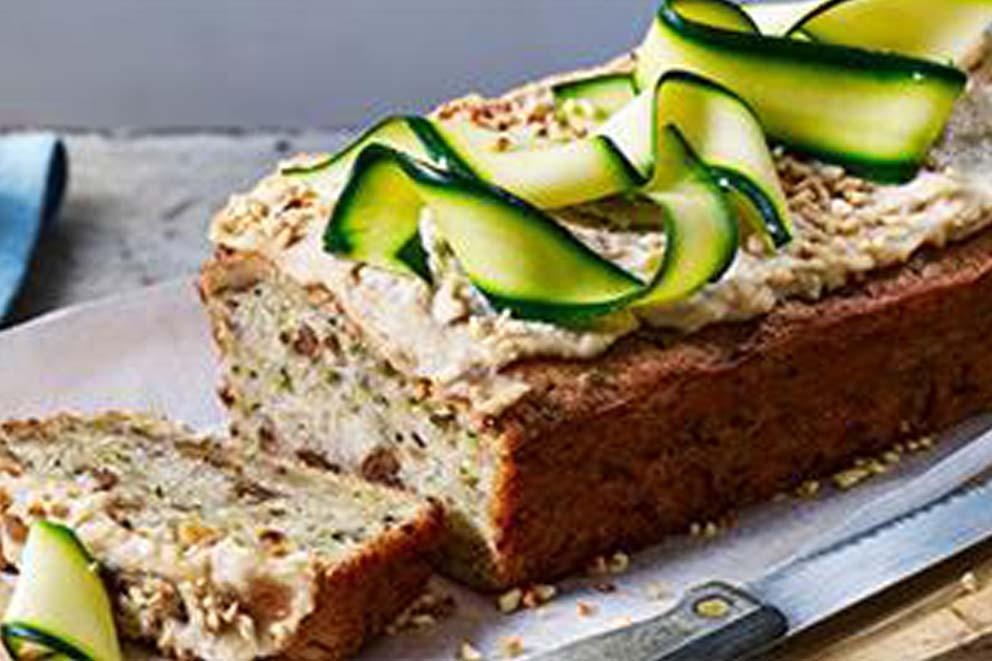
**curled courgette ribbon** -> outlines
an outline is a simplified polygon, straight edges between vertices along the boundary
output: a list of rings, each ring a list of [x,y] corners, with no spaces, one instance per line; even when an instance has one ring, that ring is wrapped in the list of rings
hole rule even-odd
[[[593,137],[557,146],[499,153],[491,148],[492,134],[467,123],[442,122],[419,117],[394,117],[375,126],[344,151],[311,168],[289,168],[284,173],[318,179],[343,188],[325,233],[325,249],[338,255],[429,279],[417,228],[422,208],[429,207],[439,230],[475,286],[499,309],[509,309],[518,317],[568,322],[638,305],[659,305],[683,298],[719,276],[735,257],[738,224],[731,208],[746,208],[770,246],[782,246],[791,236],[787,208],[765,137],[877,180],[900,181],[912,177],[942,129],[967,77],[954,65],[992,17],[992,0],[837,0],[807,3],[781,35],[762,34],[758,26],[775,24],[758,8],[753,16],[725,0],[664,0],[637,54],[634,72],[592,77],[555,87],[556,99],[585,99],[610,115]],[[544,211],[633,192],[657,202],[663,211],[666,247],[656,271],[645,282],[593,252]]]

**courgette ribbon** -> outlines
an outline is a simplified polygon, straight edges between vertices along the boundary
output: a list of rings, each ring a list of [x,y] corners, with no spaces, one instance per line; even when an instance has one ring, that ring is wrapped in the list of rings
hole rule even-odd
[[[21,555],[18,580],[0,628],[0,639],[6,651],[14,661],[47,658],[70,659],[74,661],[120,661],[122,657],[115,629],[111,603],[101,579],[98,566],[72,530],[58,523],[42,520],[32,524]]]
[[[325,232],[326,251],[428,279],[430,273],[417,230],[422,209],[429,206],[440,231],[475,286],[498,308],[508,308],[519,317],[571,321],[638,305],[668,303],[684,297],[720,276],[734,258],[737,237],[732,205],[774,247],[791,239],[789,215],[765,137],[879,180],[904,180],[913,175],[942,128],[967,78],[960,70],[939,61],[959,58],[978,30],[976,20],[992,20],[992,0],[945,0],[934,10],[932,0],[844,0],[815,3],[780,36],[763,34],[745,10],[725,0],[663,0],[629,75],[612,73],[554,87],[556,99],[586,99],[611,115],[591,138],[541,149],[498,152],[492,148],[493,133],[464,122],[443,122],[416,116],[393,117],[377,124],[342,152],[311,167],[290,167],[283,172],[322,181],[329,187],[344,187]],[[631,192],[653,199],[665,212],[666,250],[654,275],[645,283],[589,249],[544,211]],[[846,29],[851,17],[863,19],[856,29]],[[776,21],[755,15],[763,26]]]
[[[741,7],[724,0],[664,0],[636,56],[636,64],[627,87],[629,98],[671,69],[690,70],[721,83],[738,93],[754,108],[770,138],[800,152],[846,166],[853,173],[884,182],[903,182],[915,175],[934,141],[939,136],[967,78],[954,64],[974,45],[992,18],[992,0],[833,0],[779,6],[771,4]],[[584,96],[609,113],[624,102],[624,86],[615,73],[561,84],[553,91],[562,100]]]
[[[648,98],[649,128],[646,145],[643,136],[622,136],[632,145],[647,150],[636,164],[629,162],[610,136],[591,137],[588,145],[624,162],[624,176],[635,182],[637,191],[661,207],[666,238],[665,254],[647,282],[598,255],[537,206],[470,173],[437,165],[410,153],[375,141],[355,153],[349,176],[334,208],[324,239],[327,251],[391,270],[429,277],[418,234],[422,209],[430,208],[437,231],[443,236],[474,286],[498,309],[510,309],[517,317],[560,322],[574,322],[636,305],[656,305],[680,299],[717,277],[732,262],[737,244],[737,221],[713,171],[700,160],[677,123],[669,121],[666,99],[684,85],[696,84],[696,77],[673,75],[661,78]],[[428,139],[419,144],[429,158]]]

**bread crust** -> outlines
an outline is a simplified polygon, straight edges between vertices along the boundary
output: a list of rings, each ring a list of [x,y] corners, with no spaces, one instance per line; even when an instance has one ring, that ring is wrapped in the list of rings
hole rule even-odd
[[[316,600],[317,608],[302,623],[296,636],[282,656],[287,661],[320,661],[350,658],[373,636],[383,631],[423,590],[432,571],[426,557],[428,552],[436,547],[443,526],[440,508],[433,505],[424,509],[416,520],[387,532],[375,546],[325,571]]]
[[[595,362],[532,360],[509,370],[532,385],[532,392],[495,421],[506,446],[503,478],[493,504],[498,526],[498,572],[492,587],[564,574],[595,553],[647,545],[696,521],[706,521],[842,467],[855,458],[876,453],[901,440],[939,431],[992,406],[992,355],[983,344],[992,332],[992,232],[986,231],[963,243],[919,253],[903,266],[880,271],[817,302],[789,301],[754,322],[714,326],[682,338],[643,333],[625,339]]]

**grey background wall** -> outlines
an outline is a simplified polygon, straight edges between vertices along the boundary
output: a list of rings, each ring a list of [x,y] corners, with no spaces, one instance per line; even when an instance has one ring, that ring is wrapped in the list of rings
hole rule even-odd
[[[655,9],[656,0],[173,0],[0,0],[0,127],[39,126],[90,128],[350,127],[364,123],[372,116],[400,109],[415,111],[472,90],[494,93],[536,76],[599,62],[638,43]]]

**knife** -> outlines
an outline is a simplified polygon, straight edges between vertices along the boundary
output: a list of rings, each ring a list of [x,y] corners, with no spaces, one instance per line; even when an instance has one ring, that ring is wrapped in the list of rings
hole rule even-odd
[[[992,538],[992,480],[957,491],[915,511],[789,561],[759,579],[739,586],[717,581],[688,589],[676,607],[657,617],[579,641],[534,658],[543,661],[735,661],[765,652],[773,645],[883,591]]]

